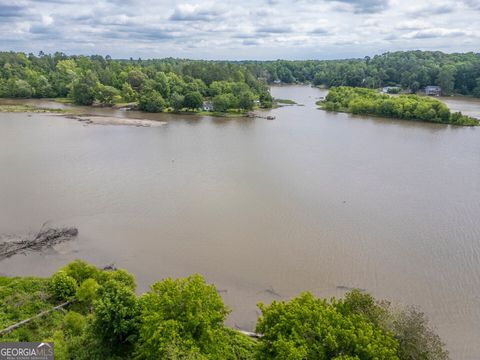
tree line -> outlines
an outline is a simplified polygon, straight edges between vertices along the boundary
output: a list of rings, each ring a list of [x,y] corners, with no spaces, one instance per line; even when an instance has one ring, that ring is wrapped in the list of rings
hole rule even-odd
[[[423,313],[412,307],[392,307],[387,301],[377,301],[369,294],[356,290],[350,291],[344,298],[325,300],[306,292],[288,301],[273,301],[270,305],[260,304],[260,315],[256,328],[259,338],[253,339],[223,324],[230,311],[224,304],[216,288],[198,275],[177,279],[168,278],[153,284],[147,292],[139,296],[135,294],[135,278],[126,271],[119,269],[102,270],[77,259],[48,278],[16,278],[0,277],[0,327],[4,328],[65,301],[73,302],[66,311],[51,312],[40,320],[23,325],[2,337],[1,341],[54,341],[56,360],[119,359],[163,359],[268,360],[273,359],[314,360],[383,360],[443,360],[448,359],[448,353],[440,338],[432,329]]]
[[[324,101],[317,102],[323,109],[333,111],[341,111],[356,114],[372,115],[399,119],[412,120],[458,125],[471,126],[479,125],[479,120],[464,115],[459,112],[452,113],[445,103],[430,97],[414,95],[406,95],[392,96],[387,94],[383,94],[371,89],[341,86],[331,88]]]
[[[249,62],[252,69],[257,76],[266,78],[268,82],[279,81],[283,83],[310,83],[316,85],[323,85],[327,87],[340,86],[375,88],[398,85],[415,93],[430,85],[441,86],[444,95],[458,94],[480,96],[480,53],[464,53],[448,54],[437,51],[399,51],[397,52],[390,52],[361,59],[288,61],[283,60],[260,62]]]
[[[95,103],[108,106],[118,103],[126,103],[137,102],[141,110],[152,112],[159,112],[169,108],[175,111],[186,110],[196,110],[202,108],[205,100],[209,100],[216,111],[224,112],[230,109],[250,110],[255,106],[272,107],[272,100],[268,87],[264,82],[258,80],[244,64],[215,61],[199,61],[175,59],[141,60],[114,60],[109,57],[96,56],[68,56],[62,53],[33,55],[16,52],[0,52],[0,97],[23,98],[46,98],[69,97],[78,105],[91,105]]]

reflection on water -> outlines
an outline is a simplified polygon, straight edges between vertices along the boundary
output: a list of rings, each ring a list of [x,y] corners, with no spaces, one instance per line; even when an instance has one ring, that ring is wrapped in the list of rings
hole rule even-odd
[[[274,96],[294,100],[306,106],[288,106],[273,110],[276,121],[148,114],[115,110],[113,114],[169,121],[166,126],[155,128],[89,126],[60,116],[41,114],[0,114],[0,233],[19,233],[36,230],[44,222],[78,226],[80,233],[78,239],[44,252],[13,257],[0,263],[0,274],[48,274],[74,258],[83,258],[99,265],[114,263],[135,273],[142,291],[151,283],[166,276],[184,276],[198,271],[223,290],[222,295],[233,311],[228,324],[252,329],[257,314],[255,303],[282,297],[288,298],[304,290],[311,290],[320,296],[341,296],[347,287],[359,287],[396,303],[419,304],[429,315],[448,345],[455,359],[478,359],[480,355],[480,243],[480,129],[360,117],[317,110],[314,103],[323,90],[294,86],[273,88]],[[101,113],[112,115],[111,109],[94,109]]]

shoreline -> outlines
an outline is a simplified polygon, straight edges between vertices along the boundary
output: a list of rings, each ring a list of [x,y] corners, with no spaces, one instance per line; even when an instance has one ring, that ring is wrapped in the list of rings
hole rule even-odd
[[[146,119],[124,118],[111,116],[91,115],[58,115],[70,119],[76,120],[82,122],[87,125],[91,124],[96,125],[130,126],[141,127],[160,127],[168,123],[164,121],[150,120]]]
[[[79,106],[66,101],[62,98],[57,99],[53,98],[37,99],[32,99],[28,98],[24,99],[20,99],[0,98],[0,113],[52,113],[79,116],[96,116],[98,115],[91,114],[84,108],[88,108],[93,110],[98,109],[109,109],[119,111],[137,111],[143,114],[160,114],[177,115],[200,116],[206,116],[230,118],[235,118],[248,117],[249,111],[240,112],[238,111],[230,111],[222,112],[199,110],[182,110],[176,111],[172,109],[168,108],[160,112],[146,112],[127,106],[122,105],[104,106],[95,105],[87,106]],[[39,106],[34,104],[24,103],[30,100],[42,100],[53,103],[57,103],[63,105],[61,108],[47,106]],[[254,108],[253,110],[261,110],[263,109]]]

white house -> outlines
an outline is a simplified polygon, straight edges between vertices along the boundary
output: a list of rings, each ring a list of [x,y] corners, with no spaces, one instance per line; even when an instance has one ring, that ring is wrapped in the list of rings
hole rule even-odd
[[[427,86],[425,89],[425,94],[429,96],[440,96],[441,94],[441,87],[439,86]]]
[[[202,107],[203,111],[212,111],[214,110],[213,103],[210,101],[204,101]]]

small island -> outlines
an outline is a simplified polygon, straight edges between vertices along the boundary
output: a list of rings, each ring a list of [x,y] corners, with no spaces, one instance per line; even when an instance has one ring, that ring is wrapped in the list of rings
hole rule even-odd
[[[465,126],[478,126],[480,123],[478,119],[464,115],[459,112],[452,113],[445,103],[427,96],[409,95],[392,96],[388,94],[378,92],[372,89],[341,86],[339,87],[332,87],[324,100],[316,102],[323,110],[332,111],[346,112],[354,114],[369,115],[391,118]]]

